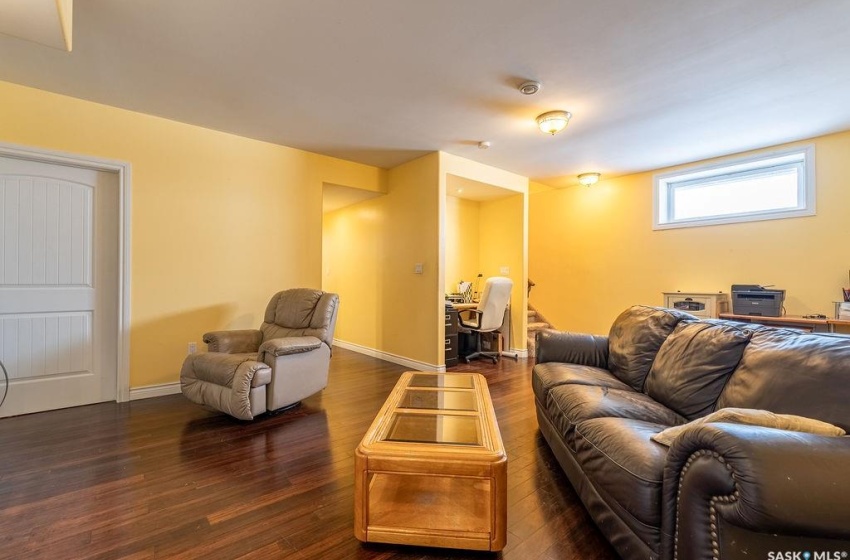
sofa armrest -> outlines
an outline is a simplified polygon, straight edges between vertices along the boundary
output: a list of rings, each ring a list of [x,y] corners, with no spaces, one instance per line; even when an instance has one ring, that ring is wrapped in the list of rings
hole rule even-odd
[[[246,353],[257,352],[263,336],[260,330],[249,329],[245,330],[213,331],[203,334],[203,340],[208,346],[209,352],[236,353]]]
[[[259,348],[260,355],[258,360],[263,361],[264,354],[276,357],[307,352],[314,350],[320,347],[322,342],[319,338],[311,336],[303,336],[299,337],[287,337],[271,339],[263,342]]]
[[[829,437],[739,424],[709,423],[684,432],[672,443],[664,470],[662,526],[662,557],[672,558],[674,549],[679,560],[698,558],[722,558],[721,549],[729,545],[750,547],[746,553],[754,557],[773,548],[782,535],[813,541],[821,539],[850,539],[850,488],[846,473],[850,467],[850,437]],[[742,543],[722,534],[739,530],[754,537],[749,542]]]
[[[536,363],[555,362],[570,363],[607,369],[608,363],[608,337],[601,335],[581,334],[547,329],[536,332]]]

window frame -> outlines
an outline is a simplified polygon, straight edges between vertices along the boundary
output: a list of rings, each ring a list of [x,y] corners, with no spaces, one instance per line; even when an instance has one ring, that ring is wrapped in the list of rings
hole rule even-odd
[[[655,175],[653,179],[653,230],[660,230],[790,218],[816,215],[815,147],[811,144],[788,149],[761,153],[753,156],[726,159],[717,163],[684,167],[671,172]],[[720,183],[738,178],[768,175],[771,169],[779,170],[798,167],[797,206],[793,208],[746,212],[717,216],[674,220],[671,206],[674,189],[701,184]]]

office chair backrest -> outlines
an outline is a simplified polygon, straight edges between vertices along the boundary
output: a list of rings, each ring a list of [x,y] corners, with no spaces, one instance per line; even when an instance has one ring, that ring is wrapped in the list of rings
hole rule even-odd
[[[505,277],[491,277],[486,280],[483,294],[480,299],[477,310],[482,312],[481,321],[481,326],[479,330],[484,332],[496,330],[502,325],[506,308],[510,300],[510,294],[512,287],[512,279]]]

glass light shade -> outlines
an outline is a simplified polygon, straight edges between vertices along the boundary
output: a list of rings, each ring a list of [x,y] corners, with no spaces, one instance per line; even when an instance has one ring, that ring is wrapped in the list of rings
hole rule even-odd
[[[590,186],[598,182],[600,178],[600,173],[596,172],[591,172],[589,173],[585,173],[578,175],[578,179],[581,184],[586,186]]]
[[[562,130],[567,126],[572,116],[570,112],[564,111],[551,111],[539,115],[536,120],[541,131],[553,135]]]

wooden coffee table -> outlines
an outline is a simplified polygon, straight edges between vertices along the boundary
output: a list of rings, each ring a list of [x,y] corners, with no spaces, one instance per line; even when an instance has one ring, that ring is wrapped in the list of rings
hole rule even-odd
[[[447,374],[408,372],[403,374],[356,450],[355,465],[355,535],[360,541],[495,551],[502,550],[506,541],[506,476],[507,460],[485,379],[479,374]]]

